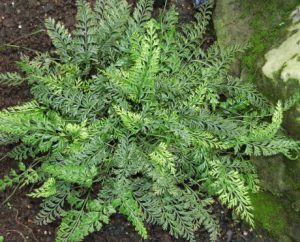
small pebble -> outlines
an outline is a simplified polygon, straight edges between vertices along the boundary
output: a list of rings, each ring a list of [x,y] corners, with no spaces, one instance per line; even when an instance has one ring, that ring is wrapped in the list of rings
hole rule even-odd
[[[51,3],[47,3],[43,8],[44,8],[44,10],[46,13],[50,11],[53,11],[54,9],[53,5]]]
[[[44,234],[45,235],[47,235],[47,231],[45,229]]]
[[[14,23],[12,19],[10,18],[8,19],[4,19],[3,24],[5,27],[13,27],[14,25]]]
[[[232,240],[233,235],[233,231],[232,230],[228,230],[226,233],[227,239],[226,241],[229,242],[233,241]]]
[[[195,8],[199,8],[201,5],[206,4],[210,1],[206,0],[193,0],[193,3]]]
[[[243,235],[246,236],[248,235],[248,232],[247,231],[243,231]]]
[[[20,30],[22,27],[22,25],[19,24],[18,27]]]

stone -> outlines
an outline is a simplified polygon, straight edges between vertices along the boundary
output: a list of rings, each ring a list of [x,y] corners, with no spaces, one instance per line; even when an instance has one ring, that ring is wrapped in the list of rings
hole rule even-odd
[[[248,42],[251,36],[252,31],[249,25],[249,21],[252,16],[244,16],[243,11],[242,1],[232,0],[216,0],[216,7],[214,12],[213,21],[218,41],[218,42],[222,47],[226,47],[235,44],[244,44]]]
[[[28,3],[29,7],[33,8],[34,7],[38,6],[40,3],[36,0],[28,0]]]
[[[289,235],[295,240],[293,241],[300,241],[300,222],[299,224],[295,224],[291,226]]]
[[[275,75],[279,74],[283,81],[287,81],[291,79],[296,79],[300,81],[300,24],[295,24],[297,25],[292,25],[289,29],[289,34],[287,39],[282,42],[280,46],[269,51],[265,56],[266,62],[262,69],[263,72],[268,78],[273,79]]]
[[[290,17],[292,20],[294,25],[295,24],[297,23],[300,22],[300,6],[299,6],[291,13]]]
[[[225,241],[230,242],[231,242],[234,234],[232,230],[228,230],[226,233],[227,240]]]
[[[234,73],[246,80],[253,80],[262,92],[275,102],[280,99],[286,100],[293,93],[300,91],[300,11],[299,0],[271,0],[267,1],[257,0],[215,0],[216,6],[213,20],[218,42],[221,47],[225,47],[235,44],[244,44],[250,41],[252,45],[249,50],[232,68]],[[300,212],[299,208],[300,194],[300,158],[292,161],[280,156],[252,159],[257,168],[261,182],[262,192],[254,198],[255,219],[259,226],[267,230],[280,242],[300,241]],[[300,102],[297,108],[285,113],[284,125],[288,133],[296,139],[300,139]]]
[[[224,48],[229,47],[235,45],[245,45],[249,42],[251,35],[251,29],[249,25],[250,17],[248,16],[244,17],[242,2],[234,0],[216,0],[216,5],[213,17],[213,21],[215,28],[217,39],[219,45]],[[236,61],[236,62],[232,64],[231,69],[231,74],[238,76],[245,72],[241,65],[241,60],[240,56]]]
[[[47,13],[54,10],[54,6],[50,3],[48,3],[44,6],[44,10],[46,14]]]

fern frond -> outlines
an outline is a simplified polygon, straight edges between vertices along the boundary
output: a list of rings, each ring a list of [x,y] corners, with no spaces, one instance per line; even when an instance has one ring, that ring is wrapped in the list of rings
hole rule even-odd
[[[298,103],[299,103],[300,99],[300,93],[298,92],[297,92],[292,95],[286,100],[285,101],[283,104],[283,111],[287,111],[288,110],[294,106]]]
[[[151,190],[149,184],[143,186],[137,185],[143,189],[139,189],[135,192],[135,196],[140,205],[143,209],[147,222],[160,225],[162,226],[164,230],[169,230],[172,235],[176,238],[179,236],[191,241],[195,241],[194,232],[197,227],[204,222],[206,229],[213,231],[211,239],[214,241],[218,235],[218,231],[219,231],[217,223],[213,220],[211,216],[202,206],[203,205],[200,200],[196,199],[194,195],[183,192],[173,196],[169,194],[155,195]]]
[[[1,85],[12,86],[17,86],[22,84],[25,80],[24,78],[17,73],[13,72],[9,72],[7,73],[0,73],[0,83]]]
[[[46,198],[47,199],[44,199],[41,205],[41,209],[37,215],[36,218],[36,223],[40,225],[45,225],[50,223],[54,221],[58,218],[60,218],[64,211],[63,206],[64,208],[65,201],[68,194],[68,190],[65,186],[61,186],[59,191],[54,195]]]
[[[35,191],[29,194],[28,195],[28,196],[36,198],[41,197],[46,198],[55,195],[57,191],[56,188],[56,180],[53,178],[48,178],[40,188],[35,189]]]
[[[233,170],[225,170],[220,161],[216,161],[213,165],[213,169],[211,173],[215,180],[213,186],[217,193],[221,203],[226,204],[230,208],[234,209],[235,213],[241,217],[241,218],[246,220],[251,226],[254,226],[254,222],[252,212],[253,208],[251,202],[248,192],[248,190],[245,185],[238,172]]]
[[[142,27],[140,26],[144,24],[150,19],[153,8],[154,1],[152,0],[140,0],[135,8],[133,13],[132,18],[129,23],[129,29],[131,30],[137,28],[134,26]]]
[[[140,234],[143,239],[147,239],[148,238],[148,234],[143,222],[142,213],[141,209],[140,208],[130,192],[125,193],[122,197],[117,199],[112,202],[113,206],[118,207],[119,207],[120,214],[121,213],[127,216],[127,218],[134,226],[136,231]]]
[[[126,79],[123,84],[121,84],[124,91],[133,101],[140,102],[142,98],[153,98],[154,92],[154,86],[155,76],[159,69],[159,59],[160,51],[158,39],[156,31],[156,25],[155,21],[149,21],[146,28],[147,34],[141,39],[141,47],[140,54],[138,54],[139,58],[135,62],[135,63],[130,70]]]
[[[96,167],[75,166],[69,165],[61,166],[60,165],[59,170],[57,166],[46,163],[42,165],[42,170],[43,172],[52,176],[57,179],[65,181],[68,183],[74,183],[79,184],[85,187],[89,187],[93,184],[93,179],[97,173],[97,171]]]
[[[84,73],[87,73],[90,69],[92,64],[97,63],[97,57],[99,45],[98,47],[97,42],[97,35],[96,31],[97,27],[97,24],[95,20],[94,14],[89,3],[84,0],[77,0],[77,6],[78,8],[76,18],[77,21],[76,28],[74,35],[73,48],[76,49],[75,56],[75,63],[83,66]]]
[[[129,6],[126,0],[117,1],[101,0],[96,1],[94,10],[97,23],[97,28],[96,32],[97,36],[97,45],[102,47],[97,51],[99,52],[98,57],[100,62],[104,65],[109,65],[110,62],[115,62],[118,54],[114,51],[119,48],[118,44],[124,36],[124,32],[126,31],[126,26],[130,18],[130,11]]]
[[[157,168],[159,172],[160,172],[163,174],[167,172],[171,172],[171,174],[175,175],[176,171],[176,169],[174,163],[174,158],[172,154],[167,150],[167,147],[165,143],[160,143],[149,156],[150,156],[151,160]]]
[[[19,139],[17,136],[10,135],[4,132],[2,133],[0,133],[0,145],[5,145],[9,144],[16,143],[20,140]]]
[[[108,224],[110,215],[116,212],[114,208],[111,204],[102,203],[97,200],[92,200],[87,197],[83,201],[82,205],[80,210],[71,210],[63,212],[62,215],[63,219],[58,231],[57,234],[56,242],[76,242],[83,241],[84,237],[91,233],[98,231],[102,228],[103,224]],[[88,211],[84,211],[85,208]]]
[[[36,149],[32,149],[34,148],[28,146],[24,144],[20,144],[15,147],[8,153],[9,157],[19,161],[23,161],[29,158],[30,157],[34,158],[38,152],[36,152]]]
[[[56,22],[53,18],[48,18],[45,23],[46,28],[48,34],[51,39],[52,42],[56,49],[57,54],[58,54],[62,61],[66,63],[72,59],[73,57],[73,53],[72,46],[73,40],[70,33],[68,31],[60,22]]]
[[[187,24],[183,25],[182,30],[183,31],[178,34],[179,41],[177,42],[178,48],[178,50],[177,50],[182,57],[189,57],[191,52],[195,47],[196,49],[198,44],[199,46],[198,40],[199,40],[203,39],[204,33],[205,35],[206,28],[210,20],[212,13],[212,7],[213,7],[212,3],[208,4],[205,4],[200,7],[198,12],[195,16],[196,21],[190,24]]]

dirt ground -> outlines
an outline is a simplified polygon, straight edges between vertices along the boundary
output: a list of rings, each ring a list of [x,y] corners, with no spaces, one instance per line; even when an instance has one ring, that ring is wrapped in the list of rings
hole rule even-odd
[[[75,0],[0,0],[0,72],[11,71],[17,71],[15,63],[23,54],[33,57],[36,51],[44,52],[51,49],[51,44],[44,31],[44,21],[45,17],[50,16],[62,21],[70,30],[74,24],[74,16],[76,13]],[[6,242],[53,242],[55,239],[55,232],[59,222],[46,226],[37,226],[34,222],[34,218],[39,209],[39,200],[30,198],[25,195],[29,192],[29,188],[23,190],[17,191],[7,205],[0,205],[0,236],[4,236]],[[112,219],[111,223],[103,228],[101,232],[95,233],[86,238],[85,242],[138,242],[143,241],[137,234],[132,227],[122,215],[115,215]],[[220,241],[228,242],[232,241],[237,242],[247,241],[252,242],[260,242],[264,241],[273,242],[273,240],[259,234],[252,232],[248,227],[241,223],[234,223],[228,210],[227,210],[216,204],[215,210],[219,214],[222,228],[222,236]],[[0,85],[0,109],[10,106],[16,105],[31,99],[29,90],[26,84],[16,88],[8,88]],[[150,237],[147,241],[152,242],[183,242],[183,240],[176,240],[160,228],[155,226],[148,226]],[[194,11],[191,0],[173,0],[179,9],[182,22],[190,20]],[[16,162],[8,159],[3,159],[0,165],[0,177],[3,177],[12,168],[16,166]],[[208,235],[203,229],[197,233],[197,241],[205,242],[208,241]],[[205,48],[214,40],[213,29],[208,36]],[[0,158],[12,147],[0,147]],[[155,6],[156,10],[164,5],[163,1],[156,1]],[[0,201],[2,202],[10,193],[0,193]]]

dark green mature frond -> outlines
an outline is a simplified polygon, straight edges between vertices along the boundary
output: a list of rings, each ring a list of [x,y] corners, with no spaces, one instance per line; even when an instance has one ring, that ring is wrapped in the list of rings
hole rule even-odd
[[[0,83],[1,85],[12,86],[17,86],[21,84],[26,80],[17,73],[11,72],[7,72],[9,73],[0,73]]]
[[[164,230],[169,230],[172,235],[177,238],[180,236],[190,241],[195,241],[194,232],[201,224],[209,231],[211,231],[211,240],[215,241],[218,237],[219,230],[217,222],[209,213],[206,208],[210,203],[212,201],[200,199],[192,190],[182,191],[177,188],[176,191],[172,191],[168,193],[159,195],[155,195],[151,188],[151,182],[138,180],[139,184],[135,185],[139,188],[135,193],[135,197],[144,211],[147,222],[160,225],[162,226]]]
[[[201,44],[201,42],[203,39],[206,29],[207,25],[208,25],[211,18],[213,5],[212,3],[207,3],[209,4],[206,4],[201,8],[198,10],[200,11],[195,14],[195,19],[197,20],[193,22],[194,23],[184,25],[182,28],[182,32],[178,33],[177,36],[179,39],[176,43],[178,48],[177,50],[181,56],[186,58],[190,58],[191,53],[197,49],[198,49]]]
[[[284,103],[279,102],[275,107],[255,89],[254,85],[229,75],[228,71],[236,55],[244,50],[244,46],[235,46],[224,49],[216,44],[203,51],[201,46],[212,12],[212,3],[203,5],[195,17],[195,21],[178,28],[178,15],[174,7],[161,11],[158,20],[151,19],[153,0],[139,0],[132,14],[126,0],[96,0],[94,6],[83,0],[77,0],[77,23],[73,32],[69,32],[62,24],[51,19],[45,20],[48,32],[57,53],[38,54],[33,60],[24,55],[18,63],[23,75],[15,73],[0,74],[0,84],[15,86],[27,81],[34,101],[0,111],[0,144],[17,144],[7,155],[19,161],[19,169],[13,170],[0,181],[1,192],[12,186],[21,187],[34,184],[35,188],[28,196],[42,198],[41,210],[36,219],[38,224],[47,224],[61,218],[56,237],[57,242],[81,242],[88,234],[98,231],[109,222],[111,215],[118,212],[126,216],[143,239],[147,238],[146,222],[159,225],[177,238],[182,237],[189,241],[195,241],[195,231],[203,226],[209,233],[211,241],[217,241],[220,229],[217,218],[213,214],[213,201],[217,200],[251,225],[253,225],[252,205],[248,193],[259,191],[259,180],[255,169],[249,157],[281,154],[293,159],[299,154],[299,142],[284,136],[281,127],[283,112],[300,100],[296,94]]]
[[[142,237],[142,238],[146,239],[148,238],[148,234],[146,229],[144,225],[142,214],[143,214],[141,209],[138,204],[136,200],[135,200],[130,192],[128,192],[119,198],[118,198],[113,201],[113,205],[114,207],[118,207],[118,209],[120,213],[126,215],[128,220],[132,223],[136,230]]]
[[[97,23],[97,45],[100,46],[98,53],[98,57],[100,61],[103,65],[109,65],[113,62],[117,61],[119,53],[115,52],[118,47],[120,39],[124,37],[124,34],[127,28],[127,23],[130,17],[130,10],[126,0],[97,0],[95,4],[95,16]]]
[[[139,1],[138,2],[136,8],[135,7],[131,20],[130,18],[129,27],[130,27],[129,30],[132,28],[134,31],[136,26],[139,26],[145,23],[150,19],[152,14],[154,0],[141,0]]]
[[[97,57],[99,46],[97,42],[97,23],[94,14],[95,14],[92,10],[88,2],[84,0],[77,0],[77,8],[78,6],[76,20],[77,20],[76,27],[74,34],[73,48],[76,50],[74,55],[75,59],[74,62],[80,66],[83,66],[84,74],[89,72],[92,64],[97,63]]]
[[[62,214],[63,218],[61,224],[57,233],[56,242],[76,242],[83,241],[84,237],[93,232],[98,231],[103,227],[103,223],[108,223],[110,215],[115,212],[112,206],[104,208],[102,204],[97,206],[96,211],[93,209],[87,212],[83,211],[86,204],[84,203],[83,209],[79,210],[74,210],[64,211]],[[99,210],[98,206],[102,206]]]
[[[60,186],[59,185],[60,191],[56,191],[58,192],[52,196],[48,197],[44,199],[41,205],[41,209],[37,215],[36,218],[36,223],[40,225],[45,225],[50,223],[61,217],[61,215],[64,211],[63,207],[66,201],[65,200],[69,193],[69,187],[64,185]]]
[[[73,40],[70,33],[68,31],[60,22],[56,22],[53,18],[48,18],[45,23],[46,28],[48,34],[51,39],[52,42],[56,49],[56,51],[62,61],[66,63],[71,60],[72,53],[70,53],[72,50],[72,46]]]

